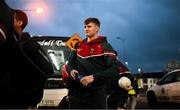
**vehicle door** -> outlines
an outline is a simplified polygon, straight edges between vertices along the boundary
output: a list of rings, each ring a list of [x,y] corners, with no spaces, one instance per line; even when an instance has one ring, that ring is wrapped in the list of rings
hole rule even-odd
[[[160,80],[159,85],[159,96],[158,97],[159,101],[165,102],[164,101],[166,102],[169,101],[171,96],[173,95],[176,88],[175,87],[175,82],[174,84],[175,80],[175,75],[173,74],[168,74]]]
[[[180,104],[180,71],[176,71],[175,73],[174,71],[176,81],[174,83],[174,88],[172,89],[175,90],[171,92],[173,93],[169,93],[173,95],[170,97],[172,102],[179,102]]]

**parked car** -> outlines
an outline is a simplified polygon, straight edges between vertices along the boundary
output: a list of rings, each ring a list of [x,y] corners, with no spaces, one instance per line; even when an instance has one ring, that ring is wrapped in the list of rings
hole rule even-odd
[[[147,98],[149,105],[153,107],[153,106],[157,105],[158,102],[167,102],[180,103],[180,69],[177,69],[172,71],[165,74],[160,80],[159,79],[155,85],[149,88],[148,89],[146,93]]]

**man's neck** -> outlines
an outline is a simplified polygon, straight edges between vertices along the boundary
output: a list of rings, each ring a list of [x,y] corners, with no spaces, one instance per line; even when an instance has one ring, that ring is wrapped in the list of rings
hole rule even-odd
[[[14,31],[17,31],[15,32],[19,34],[17,35],[21,35],[22,33],[22,29],[18,28]]]
[[[87,37],[87,42],[89,42],[97,38],[98,36],[99,35],[95,35],[93,36]]]

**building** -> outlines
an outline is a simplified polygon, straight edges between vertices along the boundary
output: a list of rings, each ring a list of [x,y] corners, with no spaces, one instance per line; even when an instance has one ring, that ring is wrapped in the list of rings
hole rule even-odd
[[[180,69],[180,62],[173,60],[169,62],[168,62],[166,66],[166,71],[171,71],[176,69]]]
[[[149,73],[142,73],[134,74],[134,77],[138,78],[137,79],[138,87],[140,91],[140,93],[144,94],[148,88],[154,85],[158,80],[164,76],[167,72],[151,72]]]

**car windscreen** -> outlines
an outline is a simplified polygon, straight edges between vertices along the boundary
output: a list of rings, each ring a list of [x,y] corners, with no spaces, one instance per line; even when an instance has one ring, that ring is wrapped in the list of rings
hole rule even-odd
[[[56,38],[51,37],[49,38],[44,38],[46,37],[42,38],[42,37],[40,38],[35,38],[36,40],[41,46],[49,57],[52,63],[53,67],[53,69],[54,73],[53,73],[52,77],[61,77],[61,66],[66,63],[67,63],[70,52],[70,49],[65,45],[65,41],[66,42],[68,38],[64,39],[66,38],[60,38],[62,37]]]

